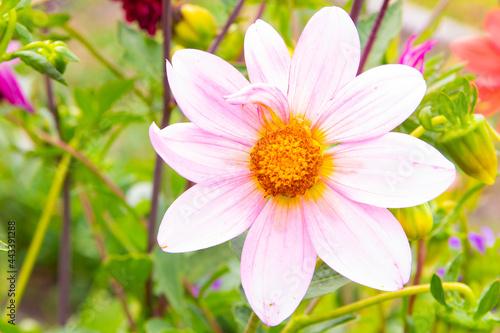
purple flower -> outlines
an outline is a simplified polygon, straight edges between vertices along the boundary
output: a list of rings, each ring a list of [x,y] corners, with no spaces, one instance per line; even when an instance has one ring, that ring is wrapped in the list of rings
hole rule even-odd
[[[486,250],[485,240],[483,236],[483,235],[474,232],[470,232],[467,237],[470,243],[476,250],[482,254],[485,254]]]
[[[445,273],[445,268],[443,267],[441,267],[437,269],[435,273],[440,277],[442,278],[443,277]]]
[[[485,243],[486,243],[487,247],[493,247],[496,241],[496,238],[492,230],[487,226],[481,226],[480,230],[483,235]]]
[[[433,46],[437,44],[437,41],[427,41],[422,44],[415,46],[411,46],[418,35],[414,34],[409,39],[398,63],[413,67],[417,69],[422,73],[423,73],[424,60],[425,54],[431,50]]]
[[[456,236],[451,236],[448,241],[448,243],[449,247],[455,250],[460,251],[461,251],[462,247],[460,238]]]
[[[15,61],[8,62],[0,62],[0,101],[6,100],[11,104],[18,107],[22,108],[31,113],[35,113],[33,107],[24,94],[17,79],[16,74],[12,67],[15,63]],[[19,44],[15,41],[10,43],[7,52],[11,52],[18,48]]]

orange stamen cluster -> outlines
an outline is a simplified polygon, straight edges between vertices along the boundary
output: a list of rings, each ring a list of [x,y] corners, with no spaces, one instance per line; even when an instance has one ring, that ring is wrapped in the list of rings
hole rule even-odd
[[[307,189],[311,188],[315,184],[319,177],[319,170],[323,159],[321,146],[311,137],[311,133],[308,127],[299,119],[294,119],[289,124],[272,131],[267,132],[257,143],[253,148],[250,155],[251,160],[250,167],[262,188],[266,191],[266,194],[271,196],[282,195],[288,197],[293,197],[304,195]]]

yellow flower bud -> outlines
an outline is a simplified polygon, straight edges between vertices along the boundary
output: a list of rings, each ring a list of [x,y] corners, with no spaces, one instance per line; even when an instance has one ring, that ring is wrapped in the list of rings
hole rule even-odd
[[[475,114],[473,121],[469,126],[451,130],[443,133],[438,136],[437,141],[444,150],[461,169],[468,175],[475,178],[484,183],[490,185],[495,182],[497,167],[497,158],[486,120],[482,115]]]
[[[216,23],[214,18],[209,11],[196,5],[185,3],[181,3],[174,7],[174,16],[173,37],[176,42],[187,48],[196,48],[206,50],[216,35]]]
[[[412,207],[405,208],[389,209],[392,213],[400,223],[407,236],[410,241],[416,240],[422,238],[428,234],[432,230],[433,224],[433,218],[432,213],[430,207],[427,202],[420,205]]]

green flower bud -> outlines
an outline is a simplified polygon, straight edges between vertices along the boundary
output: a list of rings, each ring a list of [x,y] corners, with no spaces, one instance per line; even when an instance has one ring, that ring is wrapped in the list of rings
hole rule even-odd
[[[392,213],[400,223],[408,238],[411,241],[417,240],[424,237],[432,230],[433,224],[433,218],[432,213],[430,207],[427,202],[420,205],[412,207],[405,208],[389,209]]]
[[[192,4],[182,3],[175,7],[174,12],[174,16],[173,37],[175,41],[185,47],[202,49],[207,50],[211,42],[216,35],[216,23],[214,18],[209,11],[201,7]]]
[[[489,185],[494,184],[497,170],[497,158],[487,122],[483,116],[476,114],[467,127],[461,127],[449,130],[440,134],[437,139],[439,144],[458,166],[468,175],[475,178],[484,183]]]

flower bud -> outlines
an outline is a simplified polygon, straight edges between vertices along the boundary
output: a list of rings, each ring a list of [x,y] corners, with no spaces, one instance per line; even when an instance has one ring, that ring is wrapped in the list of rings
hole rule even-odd
[[[430,207],[427,202],[420,205],[412,207],[405,208],[389,209],[392,213],[400,223],[408,238],[411,241],[417,240],[424,237],[432,230],[433,224],[433,218],[432,213]]]
[[[174,21],[175,21],[173,29],[174,32],[173,37],[175,41],[185,47],[202,49],[207,50],[216,33],[216,23],[214,18],[209,11],[196,5],[186,3],[182,3],[175,7],[174,12]]]
[[[491,136],[490,135],[488,125],[484,117],[476,114],[469,126],[450,130],[440,134],[437,139],[438,142],[443,149],[466,174],[486,184],[490,185],[495,182],[497,167],[497,159]]]

